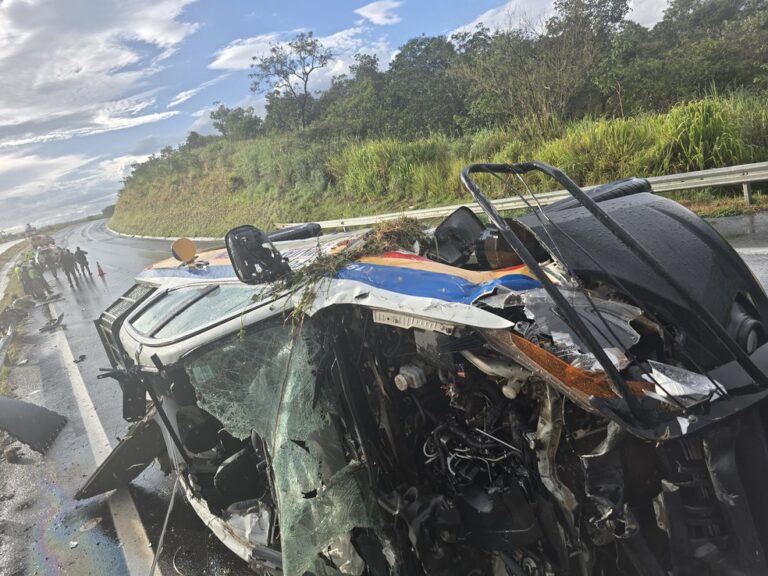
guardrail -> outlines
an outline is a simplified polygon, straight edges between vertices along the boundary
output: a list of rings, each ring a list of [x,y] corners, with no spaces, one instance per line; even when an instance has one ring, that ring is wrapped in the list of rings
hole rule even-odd
[[[678,174],[652,177],[647,178],[655,192],[661,193],[694,189],[741,185],[744,199],[747,204],[751,204],[751,184],[768,181],[768,162],[757,163]],[[461,206],[466,206],[476,213],[481,213],[481,208],[472,202],[467,202],[448,206],[400,211],[370,216],[345,218],[317,222],[325,229],[362,227],[406,216],[421,220],[445,217]],[[525,204],[519,197],[512,197],[492,201],[498,210],[505,210],[525,208]],[[566,190],[536,194],[539,204],[546,205],[570,196]],[[277,227],[288,227],[299,223],[277,224]]]

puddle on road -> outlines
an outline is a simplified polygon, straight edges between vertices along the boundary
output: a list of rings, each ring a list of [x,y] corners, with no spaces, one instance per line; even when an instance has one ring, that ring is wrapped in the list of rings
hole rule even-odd
[[[708,221],[721,235],[737,246],[743,243],[753,245],[765,246],[768,235],[768,213],[762,213],[741,215],[708,219]]]
[[[28,574],[75,574],[82,575],[125,574],[127,571],[112,523],[108,504],[104,500],[86,504],[76,502],[56,485],[46,482],[35,505],[54,514],[47,522],[38,522],[29,533],[31,542],[27,563]],[[81,531],[81,527],[91,525],[90,529]],[[94,518],[102,520],[94,524]]]

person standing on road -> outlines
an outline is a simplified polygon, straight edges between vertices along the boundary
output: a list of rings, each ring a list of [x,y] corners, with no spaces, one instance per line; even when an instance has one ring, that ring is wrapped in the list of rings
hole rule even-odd
[[[33,290],[32,292],[31,282],[26,264],[18,264],[15,269],[18,278],[22,286],[25,295],[33,296]]]
[[[92,278],[92,273],[89,266],[88,260],[86,255],[89,254],[85,251],[83,251],[78,245],[74,254],[74,258],[76,263],[80,266],[80,270],[84,278],[86,269],[88,273]]]
[[[50,271],[54,279],[58,281],[57,268],[57,261],[55,249],[38,249],[36,259],[43,271],[47,270]]]
[[[73,277],[76,283],[77,282],[76,273],[76,264],[74,256],[68,249],[62,249],[60,253],[60,263],[69,283],[70,287],[74,287],[73,282]]]
[[[28,268],[28,273],[30,280],[33,297],[41,301],[54,292],[43,276],[42,269],[34,260],[30,260]]]

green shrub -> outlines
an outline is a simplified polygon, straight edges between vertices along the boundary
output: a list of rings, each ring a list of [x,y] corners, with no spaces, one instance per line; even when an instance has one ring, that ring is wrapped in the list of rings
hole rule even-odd
[[[633,118],[619,119],[584,120],[570,126],[563,137],[543,144],[534,154],[535,158],[556,166],[562,170],[578,183],[584,185],[595,184],[633,175],[648,176],[659,173],[660,168],[657,161],[662,121],[658,116],[645,115]]]
[[[232,226],[248,222],[268,229],[276,223],[328,219],[432,206],[470,200],[459,179],[461,169],[471,162],[513,162],[536,159],[555,165],[583,186],[635,175],[646,176],[768,160],[768,96],[743,92],[723,96],[717,95],[673,107],[668,114],[648,114],[622,119],[586,119],[550,129],[557,137],[546,140],[531,119],[519,119],[509,128],[485,129],[456,138],[437,135],[410,141],[388,138],[369,140],[310,140],[305,134],[271,135],[237,142],[215,139],[202,146],[165,152],[139,165],[125,181],[111,225],[124,232],[164,235],[220,235]],[[495,180],[483,177],[483,185],[490,196],[509,196],[511,192]],[[697,199],[695,194],[685,193],[688,202],[708,202],[721,195],[728,200],[728,189]],[[527,180],[535,190],[553,189],[553,182],[534,176]]]
[[[666,171],[682,172],[700,170],[749,162],[752,156],[750,147],[742,139],[741,128],[733,108],[726,98],[709,97],[702,100],[675,106],[666,117],[664,129],[665,144],[662,149],[662,162]]]

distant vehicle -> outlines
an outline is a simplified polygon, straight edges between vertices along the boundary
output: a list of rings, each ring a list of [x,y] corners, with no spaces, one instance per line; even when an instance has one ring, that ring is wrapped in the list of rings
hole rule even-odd
[[[175,245],[176,256],[142,271],[133,287],[101,315],[96,325],[122,390],[124,418],[136,424],[76,496],[85,499],[129,483],[156,457],[165,471],[176,473],[187,500],[210,530],[259,574],[450,575],[765,574],[768,544],[767,339],[768,298],[740,257],[707,223],[677,203],[654,194],[646,180],[626,179],[585,192],[559,171],[539,162],[510,165],[472,165],[461,178],[488,218],[490,226],[462,207],[416,241],[386,228],[275,243],[251,226],[230,231],[224,248],[198,254],[188,242]],[[478,172],[510,180],[533,172],[552,176],[573,197],[519,218],[502,219],[473,178]]]
[[[46,246],[55,245],[55,240],[51,236],[45,235],[41,235],[35,234],[37,235],[31,236],[31,244],[33,248],[36,248]]]

